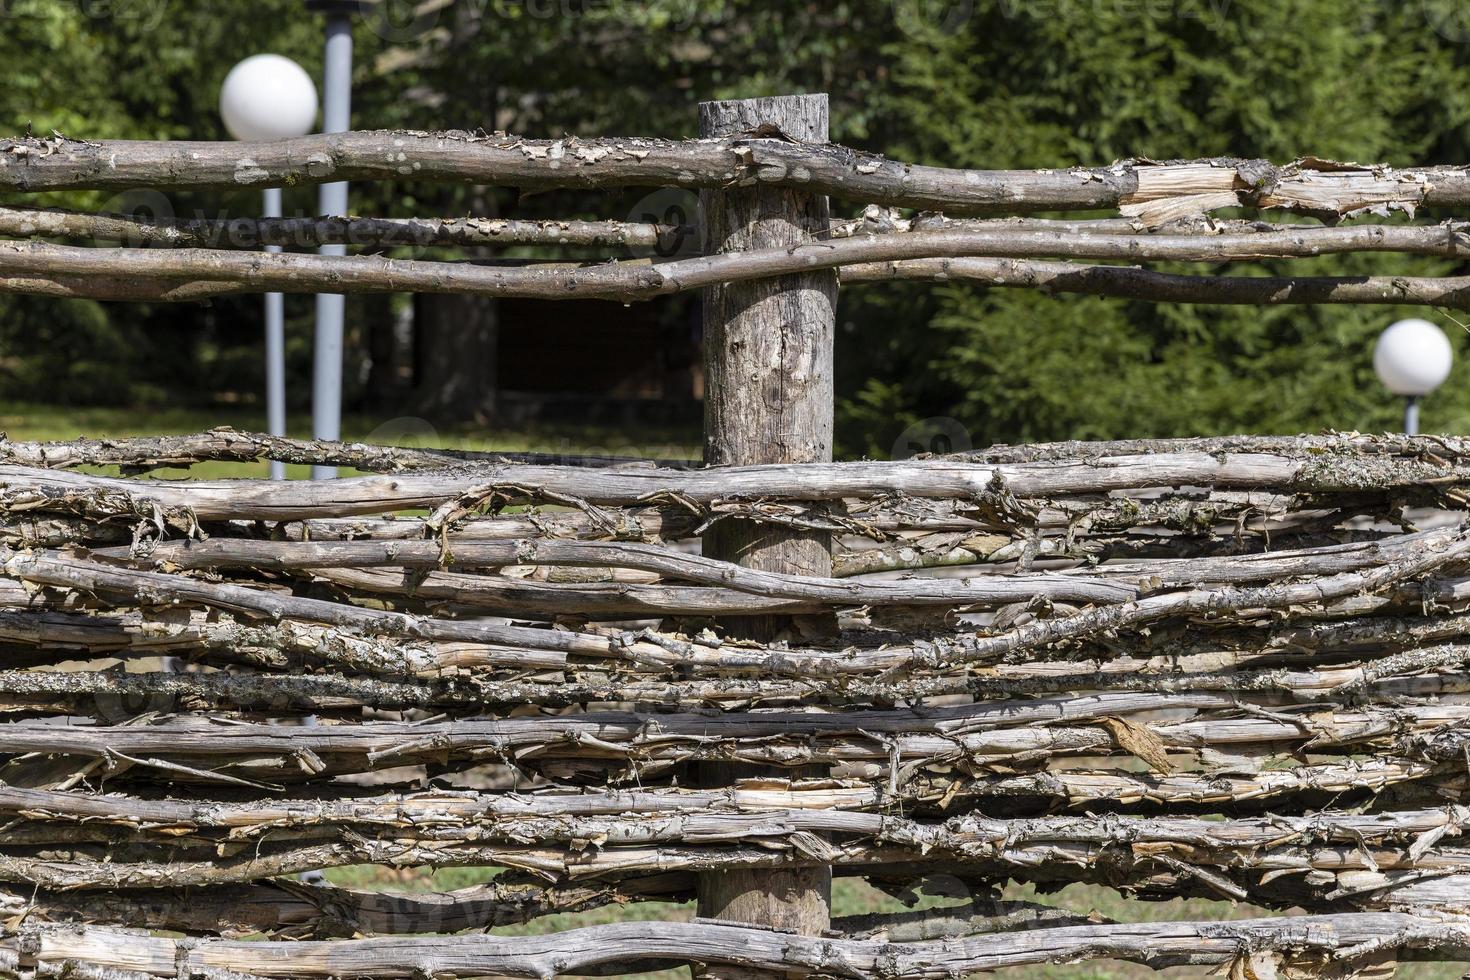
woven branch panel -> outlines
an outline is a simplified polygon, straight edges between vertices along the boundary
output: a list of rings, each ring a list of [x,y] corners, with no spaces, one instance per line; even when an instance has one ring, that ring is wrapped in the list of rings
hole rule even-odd
[[[175,438],[0,446],[0,974],[31,978],[614,975],[700,962],[819,976],[943,977],[1008,966],[1113,957],[1158,967],[1215,964],[1240,977],[1387,975],[1399,960],[1470,956],[1470,641],[1470,441],[1428,437],[1334,435],[1027,446],[905,461],[711,468],[599,458],[568,461],[307,442],[218,430]],[[526,936],[490,932],[552,914],[692,898],[699,872],[825,865],[905,900],[943,892],[947,903],[910,912],[835,919],[825,937],[713,922],[629,922]],[[829,531],[836,543],[831,579],[759,572],[699,556],[698,536],[729,520]],[[1127,923],[1002,895],[1014,882],[1050,891],[1080,881],[1146,900],[1193,896],[1246,902],[1271,914],[1233,921]],[[455,891],[376,892],[305,880],[302,874],[354,865],[502,868],[489,883]],[[151,479],[155,468],[261,458],[352,467],[362,474],[324,483]],[[792,614],[790,635],[762,645],[725,635],[729,617]],[[836,614],[836,635],[800,631],[812,613]],[[738,775],[712,785],[708,761]]]

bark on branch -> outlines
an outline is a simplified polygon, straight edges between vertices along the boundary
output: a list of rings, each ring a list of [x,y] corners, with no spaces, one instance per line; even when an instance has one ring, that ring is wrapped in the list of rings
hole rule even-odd
[[[483,464],[439,472],[347,478],[324,483],[247,481],[135,481],[0,464],[0,511],[80,513],[96,517],[155,516],[156,509],[185,511],[198,520],[296,520],[454,505],[447,517],[458,517],[482,506],[529,501],[598,506],[635,506],[664,501],[709,505],[724,501],[777,500],[823,501],[894,496],[983,500],[1000,509],[1009,496],[1027,498],[1186,486],[1362,496],[1376,492],[1421,492],[1432,502],[1470,479],[1470,465],[1433,456],[1361,456],[1347,453],[1183,452],[1111,456],[1107,458],[988,464],[944,457],[888,462],[774,464],[678,471],[649,467],[612,467],[602,470],[534,464]]]
[[[1336,215],[1470,204],[1470,176],[1464,167],[1447,166],[1399,169],[1303,159],[1280,167],[1265,161],[1223,158],[1165,163],[1123,161],[1104,167],[1025,171],[958,170],[902,163],[834,144],[807,143],[767,133],[680,142],[639,138],[533,140],[499,133],[372,131],[320,135],[264,143],[104,141],[28,137],[0,141],[0,186],[27,191],[148,186],[163,189],[271,187],[348,180],[429,180],[537,188],[585,188],[635,186],[678,186],[693,189],[765,185],[789,187],[846,200],[936,211],[1014,214],[1118,208],[1145,221],[1161,223],[1181,215],[1240,206]]]
[[[1187,276],[1123,266],[1086,266],[1008,256],[1065,255],[1141,258],[1179,254],[1216,261],[1355,250],[1387,251],[1395,235],[1312,240],[1310,247],[1289,241],[1273,249],[1248,237],[1231,252],[1209,240],[1086,235],[1060,240],[1055,236],[958,232],[918,232],[907,235],[838,239],[779,249],[738,252],[652,264],[633,262],[572,266],[490,265],[388,258],[194,249],[87,248],[34,242],[0,242],[0,292],[79,298],[158,302],[197,301],[217,296],[252,292],[443,293],[552,300],[595,299],[629,303],[712,286],[838,267],[844,282],[868,282],[887,279],[977,280],[988,284],[1179,302],[1267,305],[1275,303],[1417,303],[1465,308],[1470,277],[1309,277]],[[1434,231],[1431,237],[1450,241],[1390,250],[1462,255],[1462,235]]]
[[[182,940],[138,935],[102,927],[28,925],[19,935],[0,940],[0,950],[12,954],[10,972],[19,976],[41,964],[77,962],[168,977],[225,969],[272,977],[350,975],[385,978],[431,975],[497,975],[542,979],[632,960],[721,963],[806,975],[882,976],[894,980],[917,980],[1018,966],[1113,958],[1157,966],[1235,962],[1261,952],[1274,962],[1315,955],[1349,964],[1389,949],[1431,950],[1452,958],[1470,952],[1470,921],[1458,916],[1391,913],[1348,914],[1202,922],[1164,922],[1060,927],[918,943],[804,937],[755,928],[709,923],[623,923],[527,937],[474,935],[426,937],[410,944],[397,939],[265,943],[231,940]]]
[[[388,473],[449,468],[479,462],[515,462],[589,466],[593,467],[652,463],[671,470],[693,468],[692,460],[646,460],[629,457],[407,448],[320,440],[304,440],[243,431],[224,426],[194,434],[178,436],[149,436],[46,442],[25,442],[0,438],[0,459],[7,463],[52,469],[67,469],[82,466],[119,466],[126,475],[137,475],[159,468],[187,467],[203,461],[246,462],[268,460],[299,464],[351,467],[363,471]]]
[[[130,246],[259,249],[264,247],[309,248],[331,243],[379,248],[403,247],[592,246],[655,249],[667,247],[698,232],[689,226],[613,221],[559,220],[524,220],[471,217],[452,219],[429,218],[317,217],[239,218],[141,218],[134,215],[0,206],[0,236],[19,238],[54,238],[119,242]]]
[[[1470,309],[1470,277],[1431,278],[1406,276],[1362,277],[1280,277],[1184,275],[1125,266],[1090,265],[1005,258],[953,258],[855,264],[842,268],[841,279],[846,284],[901,280],[942,282],[967,281],[1000,288],[1032,288],[1047,292],[1070,293],[1163,302],[1248,305],[1353,304],[1380,305],[1412,304]]]

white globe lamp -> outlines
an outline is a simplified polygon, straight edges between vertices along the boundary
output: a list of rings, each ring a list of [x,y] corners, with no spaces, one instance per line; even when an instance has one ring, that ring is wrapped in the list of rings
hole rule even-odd
[[[315,128],[318,110],[317,88],[305,70],[292,60],[276,54],[258,54],[241,61],[226,76],[220,93],[220,111],[226,128],[236,140],[274,140],[304,136]]]
[[[1406,399],[1404,430],[1408,434],[1418,434],[1418,399],[1431,392],[1447,379],[1453,363],[1453,351],[1447,336],[1437,325],[1426,320],[1414,318],[1394,322],[1380,336],[1375,346],[1373,361],[1375,372],[1387,390]]]
[[[276,54],[258,54],[242,60],[227,74],[220,92],[220,114],[227,130],[236,140],[251,141],[279,140],[304,136],[316,128],[319,95],[312,79],[295,61]],[[265,295],[265,341],[267,430],[273,435],[286,435],[286,405],[284,299],[278,292]],[[282,216],[282,200],[280,188],[266,188],[263,192],[263,218],[270,219]],[[285,479],[285,464],[274,460],[268,465],[271,479]],[[280,252],[279,246],[267,246],[268,252]]]

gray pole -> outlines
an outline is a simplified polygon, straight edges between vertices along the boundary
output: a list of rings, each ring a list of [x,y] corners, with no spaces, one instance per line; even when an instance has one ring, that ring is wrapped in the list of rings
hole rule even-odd
[[[284,299],[281,293],[267,293],[265,297],[265,336],[267,431],[276,436],[286,436]],[[282,194],[280,189],[270,188],[263,191],[263,216],[268,217],[280,217],[282,213]],[[284,462],[272,460],[269,464],[269,477],[274,480],[285,479],[286,471]],[[280,246],[267,246],[267,252],[282,252]]]
[[[319,294],[316,299],[316,321],[314,341],[313,402],[313,435],[315,439],[340,440],[345,307],[345,296],[338,294]],[[343,132],[350,128],[352,41],[350,14],[341,8],[330,11],[327,18],[324,78],[324,133]],[[344,181],[320,186],[319,211],[322,215],[345,216],[348,212],[348,186]],[[313,466],[312,479],[332,479],[338,475],[335,467]],[[323,255],[346,255],[346,245],[323,245],[318,252]]]
[[[1419,413],[1418,396],[1406,396],[1404,419],[1404,433],[1410,435],[1417,435],[1419,431]]]

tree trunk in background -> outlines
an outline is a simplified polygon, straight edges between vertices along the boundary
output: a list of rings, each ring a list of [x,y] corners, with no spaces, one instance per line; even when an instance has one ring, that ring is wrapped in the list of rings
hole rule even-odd
[[[398,380],[396,370],[395,315],[392,295],[363,297],[362,306],[363,325],[368,363],[363,401],[368,408],[381,408],[394,402]]]
[[[497,301],[481,297],[419,294],[414,297],[414,412],[430,418],[451,421],[487,421],[495,415],[498,326]]]
[[[498,394],[498,301],[493,297],[414,295],[412,410],[425,417],[446,422],[486,423],[496,417]],[[486,68],[462,78],[466,91],[482,93],[483,126],[495,130],[500,103],[498,82]],[[453,23],[452,47],[474,44],[489,18],[474,16],[468,9],[460,9]],[[501,211],[494,187],[475,186],[468,189],[469,212],[480,217],[497,217]],[[459,213],[466,206],[461,192],[449,189],[438,213]],[[469,249],[470,258],[494,258],[497,252],[484,249]]]

